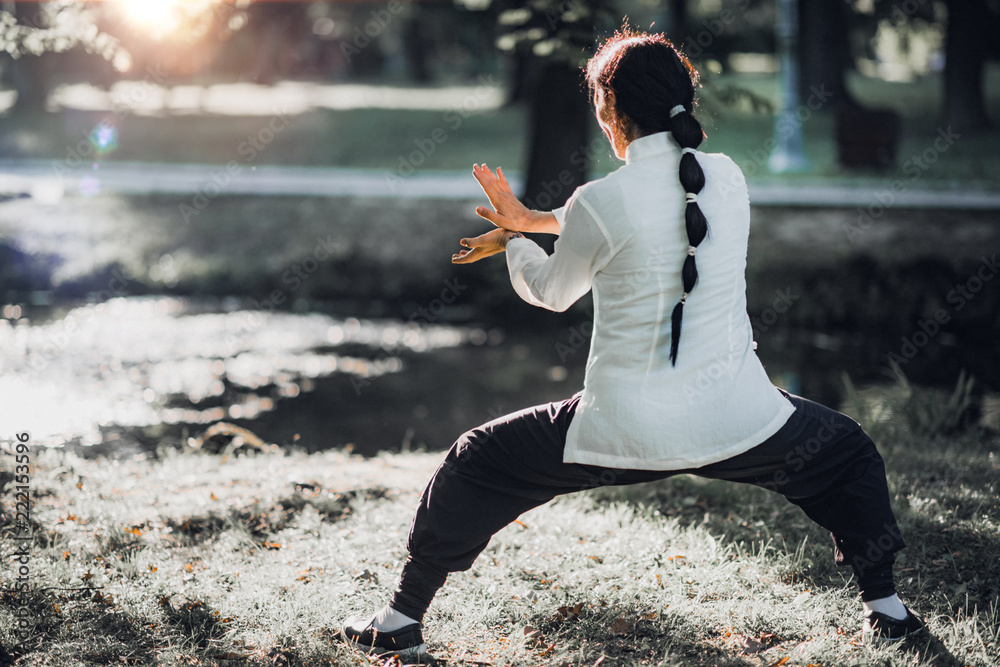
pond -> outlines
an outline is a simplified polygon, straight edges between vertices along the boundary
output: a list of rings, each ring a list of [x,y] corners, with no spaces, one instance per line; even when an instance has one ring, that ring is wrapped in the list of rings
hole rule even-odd
[[[247,427],[268,442],[314,449],[349,446],[364,454],[418,447],[442,449],[468,428],[517,408],[571,394],[582,382],[583,351],[571,366],[560,365],[551,342],[510,340],[498,329],[339,318],[321,314],[273,313],[240,309],[238,300],[196,302],[174,297],[127,297],[77,307],[44,323],[0,320],[0,346],[5,352],[0,380],[0,400],[12,429],[31,432],[33,440],[53,447],[68,443],[98,450],[186,443],[220,420]]]
[[[180,446],[219,420],[240,424],[272,443],[317,449],[352,445],[361,454],[407,447],[446,448],[465,430],[507,412],[571,395],[580,388],[589,340],[588,297],[562,315],[527,306],[512,292],[502,259],[462,267],[449,263],[458,239],[482,228],[472,211],[480,201],[460,199],[391,199],[355,196],[222,196],[186,224],[178,216],[178,195],[104,195],[40,204],[26,197],[0,202],[0,295],[13,311],[0,316],[0,420],[50,445],[72,444],[93,452]],[[856,209],[755,207],[747,266],[748,306],[761,358],[775,384],[830,406],[842,405],[845,373],[859,385],[888,381],[886,355],[902,356],[906,374],[916,383],[951,388],[966,368],[982,390],[1000,390],[1000,280],[993,280],[1000,244],[994,211],[887,209],[858,239],[843,232],[858,222]],[[270,302],[274,312],[258,312]]]
[[[153,296],[120,298],[70,309],[42,322],[0,320],[0,349],[5,350],[0,371],[0,400],[8,429],[31,432],[34,441],[50,446],[68,445],[93,453],[111,451],[120,454],[191,443],[212,424],[222,421],[245,427],[269,443],[315,450],[346,446],[363,455],[413,448],[444,449],[465,430],[516,409],[569,396],[581,387],[588,344],[586,321],[552,332],[362,319],[317,313],[266,312],[243,309],[240,300],[206,300]],[[827,336],[784,334],[767,338],[760,353],[775,383],[835,407],[841,402],[842,371],[864,376],[863,369],[843,366],[864,357],[865,341]]]

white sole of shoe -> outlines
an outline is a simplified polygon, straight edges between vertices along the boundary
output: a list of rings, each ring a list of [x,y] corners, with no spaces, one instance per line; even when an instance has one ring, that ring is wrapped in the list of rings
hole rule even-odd
[[[415,660],[428,659],[433,660],[433,657],[427,653],[426,643],[422,643],[416,646],[402,649],[389,649],[373,646],[367,646],[359,643],[352,639],[341,628],[341,637],[349,644],[355,648],[369,655],[379,656],[398,655],[401,660]]]

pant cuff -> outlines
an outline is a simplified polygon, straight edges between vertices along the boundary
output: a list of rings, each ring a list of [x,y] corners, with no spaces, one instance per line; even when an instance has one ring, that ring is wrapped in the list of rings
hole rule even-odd
[[[448,575],[448,571],[433,565],[414,559],[411,554],[404,564],[397,588],[389,604],[394,609],[420,622],[437,592],[444,583]]]
[[[892,571],[894,558],[888,561],[862,569],[854,568],[858,578],[862,601],[868,602],[890,596],[896,593]]]

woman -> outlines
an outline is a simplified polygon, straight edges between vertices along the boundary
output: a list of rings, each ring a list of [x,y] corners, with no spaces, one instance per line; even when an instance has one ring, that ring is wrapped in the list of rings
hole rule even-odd
[[[684,473],[763,486],[783,494],[833,535],[836,561],[855,570],[866,615],[863,631],[880,639],[897,640],[924,627],[896,596],[891,569],[895,552],[904,546],[890,507],[883,463],[874,445],[856,422],[837,412],[774,388],[757,358],[746,308],[744,277],[749,226],[749,202],[743,174],[727,156],[697,152],[704,133],[692,112],[697,73],[663,35],[623,32],[608,40],[588,63],[587,74],[599,123],[624,167],[576,190],[564,208],[548,213],[529,211],[515,199],[502,173],[479,165],[473,170],[495,210],[476,209],[498,229],[461,243],[466,247],[452,261],[466,264],[505,250],[513,288],[526,302],[560,312],[592,289],[595,320],[583,391],[567,400],[526,409],[467,432],[454,445],[422,495],[408,539],[408,554],[395,595],[375,616],[346,620],[344,636],[369,650],[417,656],[424,651],[420,620],[448,573],[468,569],[496,532],[525,512],[563,493],[599,486],[645,482]],[[560,235],[551,257],[519,232],[546,232]]]

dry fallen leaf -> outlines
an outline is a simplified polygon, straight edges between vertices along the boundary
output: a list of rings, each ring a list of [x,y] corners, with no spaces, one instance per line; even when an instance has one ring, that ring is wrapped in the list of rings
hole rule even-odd
[[[578,603],[572,606],[563,605],[559,607],[556,614],[553,618],[553,620],[567,620],[575,618],[579,616],[583,607],[583,603]]]
[[[365,569],[362,573],[358,574],[355,578],[357,580],[371,580],[374,584],[378,584],[378,578],[377,574]]]
[[[523,633],[526,639],[527,646],[534,648],[538,648],[544,646],[544,636],[540,631],[530,626],[524,626]]]
[[[611,631],[616,634],[626,634],[632,631],[632,624],[623,617],[618,617],[610,626]]]

